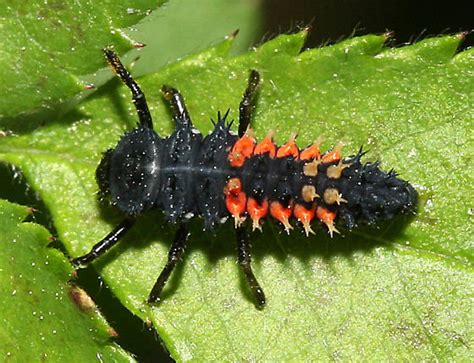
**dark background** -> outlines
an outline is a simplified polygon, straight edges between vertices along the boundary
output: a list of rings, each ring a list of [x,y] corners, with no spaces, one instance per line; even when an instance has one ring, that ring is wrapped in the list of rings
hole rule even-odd
[[[474,1],[465,1],[383,0],[279,0],[263,0],[263,30],[266,38],[270,38],[279,33],[293,31],[299,27],[303,27],[309,24],[313,27],[306,46],[311,47],[319,46],[326,43],[332,43],[350,36],[393,31],[395,36],[391,44],[400,45],[430,36],[457,33],[463,31],[473,32],[474,24]],[[474,44],[474,34],[468,34],[461,46],[464,49]]]

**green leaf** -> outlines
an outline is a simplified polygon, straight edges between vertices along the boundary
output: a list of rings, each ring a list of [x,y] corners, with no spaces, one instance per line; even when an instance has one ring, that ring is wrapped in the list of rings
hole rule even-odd
[[[0,330],[0,357],[6,361],[69,361],[73,357],[86,361],[102,360],[107,361],[134,361],[131,357],[111,341],[110,330],[105,321],[84,291],[67,283],[73,270],[60,251],[47,247],[50,235],[45,228],[33,223],[22,222],[31,211],[26,208],[0,199],[0,295],[0,319],[2,323]]]
[[[225,0],[173,0],[168,2],[153,13],[130,32],[129,36],[140,36],[140,41],[144,42],[147,46],[140,51],[140,57],[133,69],[135,75],[143,75],[157,71],[166,64],[173,62],[185,56],[199,52],[213,44],[220,42],[224,35],[230,35],[239,29],[239,35],[232,47],[232,53],[246,51],[250,44],[260,40],[255,34],[259,34],[261,25],[261,4],[255,1],[237,2]],[[137,53],[132,51],[128,59],[133,60]]]
[[[105,45],[114,44],[118,52],[122,53],[132,48],[136,42],[123,32],[123,28],[134,24],[162,2],[154,0],[97,2],[84,0],[72,2],[35,0],[27,2],[16,1],[4,2],[0,7],[2,11],[2,25],[0,29],[1,48],[0,57],[0,79],[2,79],[0,107],[0,119],[16,117],[19,122],[31,113],[51,108],[68,100],[83,90],[86,85],[78,77],[94,72],[103,65],[103,60],[97,56]]]
[[[323,229],[317,229],[317,237],[305,238],[299,230],[287,237],[276,224],[266,222],[263,233],[253,235],[254,270],[267,295],[268,304],[262,312],[254,308],[236,262],[232,227],[227,225],[215,234],[202,234],[199,220],[194,224],[187,254],[165,290],[163,303],[153,308],[143,302],[165,263],[174,228],[166,227],[159,212],[145,215],[119,246],[97,261],[96,266],[121,302],[144,320],[151,320],[174,358],[181,361],[258,360],[275,361],[321,359],[391,360],[395,357],[404,360],[469,360],[472,335],[470,295],[473,283],[472,268],[472,146],[473,49],[455,55],[460,36],[434,38],[397,49],[384,48],[384,36],[367,36],[351,39],[332,46],[299,53],[305,37],[304,33],[279,37],[252,52],[234,58],[227,55],[231,40],[139,80],[151,106],[156,130],[164,136],[174,128],[170,116],[159,93],[159,84],[171,84],[182,91],[196,126],[205,133],[212,128],[209,118],[230,107],[232,118],[238,119],[238,105],[251,68],[259,69],[263,79],[253,123],[259,138],[272,128],[280,144],[294,131],[298,131],[301,147],[324,135],[326,149],[343,140],[348,154],[355,153],[362,144],[370,150],[365,160],[381,160],[385,169],[395,168],[403,178],[411,181],[420,194],[419,212],[412,221],[400,220],[382,225],[379,230],[364,228],[331,240]],[[25,136],[0,138],[0,160],[19,166],[32,186],[50,209],[60,240],[74,257],[87,251],[119,222],[122,217],[113,209],[98,206],[94,171],[103,151],[115,145],[121,134],[137,121],[127,89],[114,82],[60,122]]]
[[[230,3],[226,0],[203,0],[198,3],[193,0],[154,0],[97,2],[81,0],[73,2],[36,1],[25,3],[18,1],[0,5],[4,10],[0,32],[0,95],[0,122],[4,128],[23,132],[56,119],[92,92],[87,86],[100,86],[112,77],[112,73],[99,70],[106,65],[101,53],[102,48],[112,45],[119,54],[125,53],[136,45],[147,44],[146,48],[128,52],[124,59],[127,64],[139,58],[136,69],[139,74],[157,70],[165,64],[202,49],[219,40],[223,34],[230,34],[239,28],[243,29],[238,49],[246,48],[259,28],[259,4],[255,2]],[[202,21],[210,17],[214,21]],[[148,15],[151,9],[159,8]]]

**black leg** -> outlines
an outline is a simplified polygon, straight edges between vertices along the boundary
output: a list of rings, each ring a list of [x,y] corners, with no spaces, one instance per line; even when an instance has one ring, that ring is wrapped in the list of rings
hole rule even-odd
[[[72,260],[71,263],[76,266],[83,266],[88,264],[103,254],[116,244],[126,233],[134,224],[134,220],[127,218],[121,222],[118,226],[103,239],[95,245],[93,247],[90,252],[84,255],[79,257]]]
[[[103,49],[104,53],[109,64],[110,64],[114,71],[127,86],[131,90],[132,94],[132,99],[134,104],[136,108],[139,119],[141,125],[149,128],[153,127],[152,119],[149,111],[145,96],[139,87],[130,74],[125,68],[117,55],[113,50],[109,49]]]
[[[257,89],[260,79],[259,73],[255,70],[251,70],[248,81],[248,85],[243,95],[243,98],[239,106],[239,127],[238,132],[239,136],[243,136],[247,129],[249,125],[251,120],[252,110],[253,105],[252,105]]]
[[[168,254],[168,260],[166,265],[159,276],[149,295],[147,302],[150,303],[158,302],[160,300],[160,296],[165,284],[167,281],[171,273],[181,258],[184,252],[186,242],[189,235],[188,228],[187,224],[181,224],[176,233]]]
[[[189,115],[183,98],[179,91],[169,86],[165,85],[161,87],[161,91],[166,100],[171,104],[173,111],[173,117],[176,123],[176,127],[178,128],[190,126],[192,123]]]
[[[246,229],[241,226],[236,229],[237,236],[238,250],[238,259],[239,265],[246,278],[248,284],[254,296],[256,301],[257,307],[262,308],[265,304],[265,295],[263,291],[255,277],[251,268],[251,260],[250,247],[249,237]]]

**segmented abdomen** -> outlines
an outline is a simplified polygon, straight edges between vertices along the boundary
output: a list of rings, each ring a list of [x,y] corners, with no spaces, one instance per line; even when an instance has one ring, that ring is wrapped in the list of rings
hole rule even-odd
[[[274,144],[271,133],[258,144],[250,130],[240,138],[231,133],[224,119],[219,118],[212,133],[204,137],[194,129],[180,129],[161,142],[166,155],[161,161],[160,186],[156,206],[164,211],[170,222],[197,215],[203,217],[206,228],[212,229],[231,215],[237,227],[250,217],[254,229],[261,229],[262,219],[271,216],[282,224],[288,233],[292,228],[292,219],[299,221],[307,234],[312,233],[311,223],[315,218],[326,225],[330,234],[337,233],[335,222],[340,218],[350,229],[361,221],[371,223],[379,219],[388,219],[399,213],[413,208],[416,204],[416,191],[405,181],[398,179],[395,173],[380,171],[378,163],[361,164],[362,152],[343,160],[340,145],[322,155],[317,142],[300,151],[295,143],[295,136],[291,136],[287,143],[278,147]]]
[[[351,157],[343,159],[341,153],[341,145],[337,145],[333,150],[320,154],[319,141],[300,151],[295,143],[295,135],[291,136],[287,143],[278,148],[273,142],[271,133],[258,144],[250,131],[235,142],[228,155],[228,162],[234,168],[224,190],[227,210],[233,217],[237,227],[248,217],[252,220],[253,229],[261,229],[261,219],[270,216],[279,221],[288,233],[293,227],[290,221],[292,217],[301,223],[307,235],[314,233],[310,224],[315,218],[325,224],[331,236],[339,232],[335,226],[336,219],[341,218],[350,229],[361,221],[371,223],[381,219],[388,219],[401,212],[412,209],[416,204],[416,192],[407,182],[397,178],[394,172],[385,172],[379,169],[378,163],[361,164],[362,151]]]

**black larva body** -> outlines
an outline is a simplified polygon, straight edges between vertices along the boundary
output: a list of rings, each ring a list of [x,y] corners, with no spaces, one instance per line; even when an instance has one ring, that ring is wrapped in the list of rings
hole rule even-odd
[[[336,211],[347,227],[352,228],[361,222],[372,223],[382,219],[390,219],[397,214],[414,206],[416,201],[416,193],[410,184],[397,178],[395,173],[382,171],[376,163],[361,164],[362,153],[345,159],[350,166],[342,171],[341,179],[330,179],[324,171],[336,162],[319,165],[317,176],[305,176],[303,172],[304,162],[289,156],[271,159],[267,153],[250,157],[240,169],[229,166],[228,154],[238,137],[230,131],[224,119],[219,119],[212,133],[205,137],[191,126],[176,131],[168,137],[162,138],[151,129],[139,128],[125,135],[115,149],[107,152],[97,170],[97,179],[103,195],[110,195],[112,202],[125,214],[135,216],[153,208],[162,210],[170,224],[195,216],[203,217],[206,229],[211,229],[230,216],[226,208],[224,190],[227,181],[234,176],[239,178],[247,195],[260,201],[266,198],[270,201],[278,201],[286,205],[291,201],[310,206],[303,200],[300,192],[304,185],[314,185],[318,192],[331,188],[338,189],[348,202],[340,205],[335,204],[329,205],[321,198],[317,198],[317,203],[330,210]]]
[[[344,159],[334,151],[321,155],[317,145],[317,154],[311,154],[311,160],[302,156],[306,150],[310,156],[311,146],[300,153],[293,141],[294,153],[280,152],[285,147],[277,148],[270,139],[265,145],[274,152],[258,152],[255,140],[246,133],[250,123],[253,101],[260,79],[258,72],[252,71],[240,106],[239,129],[238,135],[231,132],[225,116],[219,115],[213,131],[205,137],[193,126],[182,97],[178,91],[168,86],[162,88],[163,95],[172,105],[176,131],[167,137],[161,137],[154,131],[145,96],[112,50],[105,49],[106,58],[116,73],[131,91],[139,119],[138,127],[123,136],[115,148],[105,153],[97,169],[96,176],[102,196],[107,198],[125,214],[125,219],[110,233],[92,248],[90,252],[73,260],[74,265],[86,265],[111,248],[132,227],[139,216],[151,209],[161,209],[170,223],[179,225],[170,249],[167,263],[158,278],[148,298],[149,303],[159,302],[162,289],[183,253],[189,235],[187,221],[194,216],[203,217],[205,229],[213,229],[232,215],[235,221],[239,264],[259,307],[265,304],[265,296],[251,269],[250,246],[245,218],[247,212],[254,223],[253,229],[261,227],[255,213],[265,209],[261,214],[264,218],[270,215],[279,220],[288,232],[292,228],[288,220],[292,213],[304,226],[306,234],[313,232],[309,224],[314,216],[327,225],[330,233],[338,232],[332,221],[342,221],[350,229],[360,222],[371,223],[381,219],[388,219],[399,213],[413,210],[416,205],[417,194],[410,184],[397,178],[396,173],[380,171],[378,163],[361,164],[362,152]],[[251,139],[250,152],[245,143]]]

